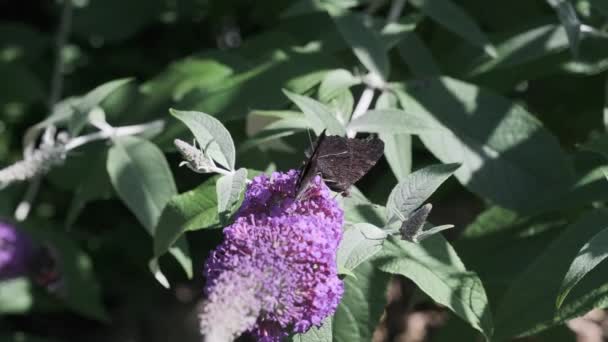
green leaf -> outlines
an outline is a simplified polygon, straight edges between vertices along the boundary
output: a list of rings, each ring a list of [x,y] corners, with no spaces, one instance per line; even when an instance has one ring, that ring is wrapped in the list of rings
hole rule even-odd
[[[71,227],[79,215],[82,210],[88,202],[97,199],[108,197],[110,196],[112,187],[106,167],[108,151],[105,147],[100,151],[87,151],[86,155],[87,165],[79,165],[79,173],[84,176],[80,179],[73,196],[66,218],[66,226]]]
[[[386,305],[386,297],[385,295],[389,279],[389,275],[380,271],[375,267],[374,258],[358,266],[354,273],[356,277],[348,277],[344,279],[345,292],[343,297],[333,318],[333,341],[338,342],[365,341],[371,341],[374,330],[375,330]]]
[[[412,32],[404,35],[398,46],[399,54],[408,66],[414,76],[418,78],[422,78],[430,76],[436,76],[442,74],[431,52],[416,33]]]
[[[85,126],[89,120],[89,114],[93,109],[101,104],[101,102],[119,88],[132,81],[132,78],[126,78],[111,81],[103,84],[95,88],[82,97],[75,101],[72,109],[74,113],[70,118],[68,122],[68,128],[72,136],[77,136]]]
[[[241,168],[231,174],[222,176],[217,180],[216,189],[218,204],[217,208],[220,218],[229,217],[234,209],[235,206],[239,200],[246,186],[247,176],[247,169]]]
[[[411,4],[419,9],[439,24],[461,37],[473,45],[481,47],[490,57],[497,57],[497,52],[489,40],[472,18],[460,7],[450,0],[411,0]]]
[[[154,250],[157,257],[165,253],[187,231],[202,229],[220,228],[220,221],[217,208],[218,206],[216,191],[216,182],[218,177],[214,177],[209,179],[194,189],[184,193],[174,196],[169,202],[164,209],[158,224],[154,238]]]
[[[150,234],[154,236],[154,231],[163,209],[171,197],[177,193],[176,187],[170,169],[162,152],[152,143],[142,139],[133,137],[124,137],[114,140],[114,145],[110,148],[107,161],[107,169],[113,186],[121,199],[133,213]]]
[[[337,263],[339,268],[350,271],[354,271],[356,267],[370,258],[382,249],[382,245],[387,235],[383,230],[371,224],[365,223],[357,223],[353,225],[348,225],[344,231],[342,240],[337,253]]]
[[[384,44],[383,44],[379,34],[370,27],[365,26],[363,17],[345,10],[333,7],[328,9],[341,34],[353,51],[359,60],[366,68],[370,72],[386,80],[388,78],[390,65]]]
[[[605,269],[601,266],[594,272],[589,273],[573,290],[558,310],[555,305],[564,277],[572,261],[581,250],[582,246],[603,229],[608,221],[608,211],[599,209],[585,214],[575,222],[567,227],[537,258],[530,263],[526,270],[515,279],[511,279],[509,288],[499,303],[496,313],[496,339],[501,340],[514,336],[526,335],[537,332],[552,326],[581,315],[596,307],[604,307],[608,296],[607,284],[605,276]]]
[[[584,150],[586,150],[597,153],[601,155],[605,158],[608,158],[608,134],[603,134],[598,136],[592,137],[589,141],[579,147]]]
[[[17,278],[13,279],[7,279],[0,282],[0,314],[14,314],[26,312],[32,307],[34,300],[32,294],[32,287],[30,281],[26,278]]]
[[[536,61],[542,58],[557,54],[567,49],[569,45],[567,35],[564,28],[558,25],[551,24],[531,28],[505,36],[497,44],[498,58],[489,59],[485,56],[471,59],[470,70],[466,72],[468,76],[474,76],[494,70],[512,67]]]
[[[230,170],[234,170],[235,166],[235,146],[229,131],[225,128],[221,122],[212,116],[205,113],[193,111],[181,111],[170,109],[171,114],[184,123],[192,132],[201,148],[206,148],[207,153],[217,162]]]
[[[285,95],[300,108],[310,123],[310,124],[317,135],[321,133],[325,129],[327,129],[327,135],[335,135],[344,136],[346,132],[344,126],[340,123],[336,117],[327,106],[311,98],[293,93],[286,90],[284,90]]]
[[[421,134],[425,132],[432,131],[442,130],[441,126],[436,124],[423,115],[419,115],[415,112],[411,112],[407,110],[393,109],[385,109],[381,110],[371,110],[367,112],[362,116],[351,121],[347,129],[359,132],[366,132],[390,134],[406,133],[409,134]]]
[[[295,335],[292,339],[293,342],[333,342],[332,329],[332,317],[327,317],[320,327],[312,327],[305,333]]]
[[[493,333],[493,325],[487,297],[480,279],[475,273],[467,270],[449,243],[439,235],[435,235],[417,244],[391,238],[386,241],[384,248],[378,257],[379,269],[392,274],[399,274],[409,278],[424,292],[437,302],[450,308],[454,313],[484,334],[489,339]]]
[[[381,133],[379,136],[384,143],[384,155],[393,173],[399,182],[401,180],[411,172],[412,162],[412,139],[410,134],[391,134]],[[391,109],[398,108],[398,98],[390,92],[385,91],[377,98],[375,109]]]
[[[592,7],[600,11],[606,16],[608,16],[608,3],[607,3],[603,0],[589,0],[589,3],[590,1]]]
[[[177,192],[173,177],[166,160],[160,149],[150,142],[136,137],[123,137],[114,140],[114,145],[110,148],[107,161],[107,170],[114,188],[120,198],[149,233],[154,237],[156,233],[155,229],[167,203]],[[181,249],[173,249],[171,252],[187,274],[192,275],[192,263],[188,256],[189,252],[187,244],[183,242],[178,245]],[[154,259],[151,263],[157,263]]]
[[[460,164],[438,164],[425,167],[408,175],[393,188],[387,200],[386,207],[386,216],[388,221],[395,216],[395,211],[406,217],[423,204],[441,184],[455,172],[460,166]]]
[[[580,250],[574,259],[564,279],[555,305],[559,308],[563,303],[568,294],[579,282],[584,277],[604,260],[608,257],[608,229],[605,228],[592,237]]]
[[[426,147],[443,163],[463,163],[462,167],[456,171],[455,175],[459,181],[472,191],[506,208],[520,211],[525,210],[565,192],[572,181],[572,172],[556,138],[532,115],[519,105],[488,90],[446,77],[425,80],[423,84],[413,82],[408,84],[408,93],[402,90],[396,90],[404,110],[421,115],[426,112],[427,118],[435,118],[437,125],[443,125],[445,129],[425,132],[419,136]]]
[[[326,74],[318,89],[318,98],[323,102],[328,102],[346,90],[353,86],[361,83],[360,78],[355,77],[352,73],[344,69],[337,69],[331,71]]]

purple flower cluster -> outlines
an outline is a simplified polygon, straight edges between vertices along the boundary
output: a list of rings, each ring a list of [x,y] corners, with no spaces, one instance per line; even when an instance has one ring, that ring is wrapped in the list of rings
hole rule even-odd
[[[299,171],[292,170],[286,173],[274,173],[269,177],[264,175],[256,177],[248,187],[243,204],[234,223],[224,229],[224,241],[210,256],[205,266],[207,302],[201,315],[201,330],[208,340],[233,339],[245,331],[250,331],[261,341],[278,341],[292,332],[305,332],[312,326],[319,326],[325,318],[334,313],[343,293],[343,282],[337,277],[336,252],[342,236],[343,212],[320,177],[316,177],[309,186],[304,199],[295,199],[295,185]]]
[[[13,226],[7,223],[0,222],[0,280],[21,276],[27,274],[28,262],[31,256],[32,250],[32,244],[29,238]]]

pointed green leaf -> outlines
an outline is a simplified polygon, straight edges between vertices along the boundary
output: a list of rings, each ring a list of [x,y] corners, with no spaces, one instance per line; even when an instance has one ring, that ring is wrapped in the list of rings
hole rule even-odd
[[[310,123],[310,124],[317,135],[321,133],[325,129],[327,129],[327,135],[334,135],[345,136],[345,127],[339,122],[337,118],[326,105],[308,97],[300,95],[284,90],[285,95],[300,108]]]
[[[386,209],[387,220],[395,216],[395,211],[406,217],[423,204],[441,184],[459,168],[461,164],[439,164],[426,167],[416,171],[408,175],[394,187],[387,200]]]
[[[245,189],[247,178],[247,171],[245,168],[241,168],[232,174],[222,176],[217,180],[216,187],[218,205],[217,207],[220,218],[229,217],[235,206],[241,197],[242,194]]]
[[[358,132],[365,132],[391,134],[405,133],[410,134],[420,134],[431,131],[442,131],[441,126],[436,124],[431,120],[421,115],[417,115],[417,113],[399,109],[384,109],[380,110],[371,110],[367,112],[362,116],[351,121],[348,126],[348,129]]]
[[[580,250],[574,259],[564,279],[555,305],[559,308],[562,304],[569,293],[586,275],[608,257],[608,229],[603,229],[590,239]]]
[[[337,254],[337,260],[338,266],[345,270],[354,271],[356,267],[370,258],[382,249],[383,240],[388,236],[383,230],[371,224],[365,223],[359,223],[347,226],[344,232]]]
[[[192,111],[182,111],[170,109],[170,113],[185,124],[194,135],[200,148],[206,149],[207,153],[217,162],[221,164],[229,170],[234,170],[235,166],[235,146],[229,131],[224,126],[221,122],[212,116],[202,112]]]

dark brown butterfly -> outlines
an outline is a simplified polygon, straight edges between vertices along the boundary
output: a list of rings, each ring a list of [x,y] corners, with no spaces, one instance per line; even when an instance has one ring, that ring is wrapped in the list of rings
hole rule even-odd
[[[319,137],[308,160],[306,161],[296,184],[297,191],[296,196],[298,199],[303,194],[313,177],[318,174],[324,179],[329,188],[337,192],[344,192],[365,175],[377,162],[383,154],[384,144],[378,137],[369,137],[365,139],[350,138],[346,138],[338,136],[327,136],[324,130]]]

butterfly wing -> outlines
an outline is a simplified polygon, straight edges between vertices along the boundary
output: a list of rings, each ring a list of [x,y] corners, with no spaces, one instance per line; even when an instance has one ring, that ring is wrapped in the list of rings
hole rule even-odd
[[[317,163],[317,167],[330,188],[335,191],[341,192],[345,191],[364,176],[377,162],[383,154],[384,144],[380,139],[373,137],[366,139],[349,139],[337,136],[328,136],[319,148],[319,153]]]
[[[326,138],[325,129],[319,136],[314,146],[309,158],[307,158],[301,170],[296,183],[296,198],[300,198],[302,194],[306,189],[308,185],[313,178],[318,172],[317,167],[317,160],[319,153],[320,147],[323,143]]]
[[[418,236],[421,234],[429,214],[432,208],[432,204],[427,203],[415,211],[410,215],[408,219],[403,222],[400,229],[400,232],[402,239],[412,242],[418,242]]]

